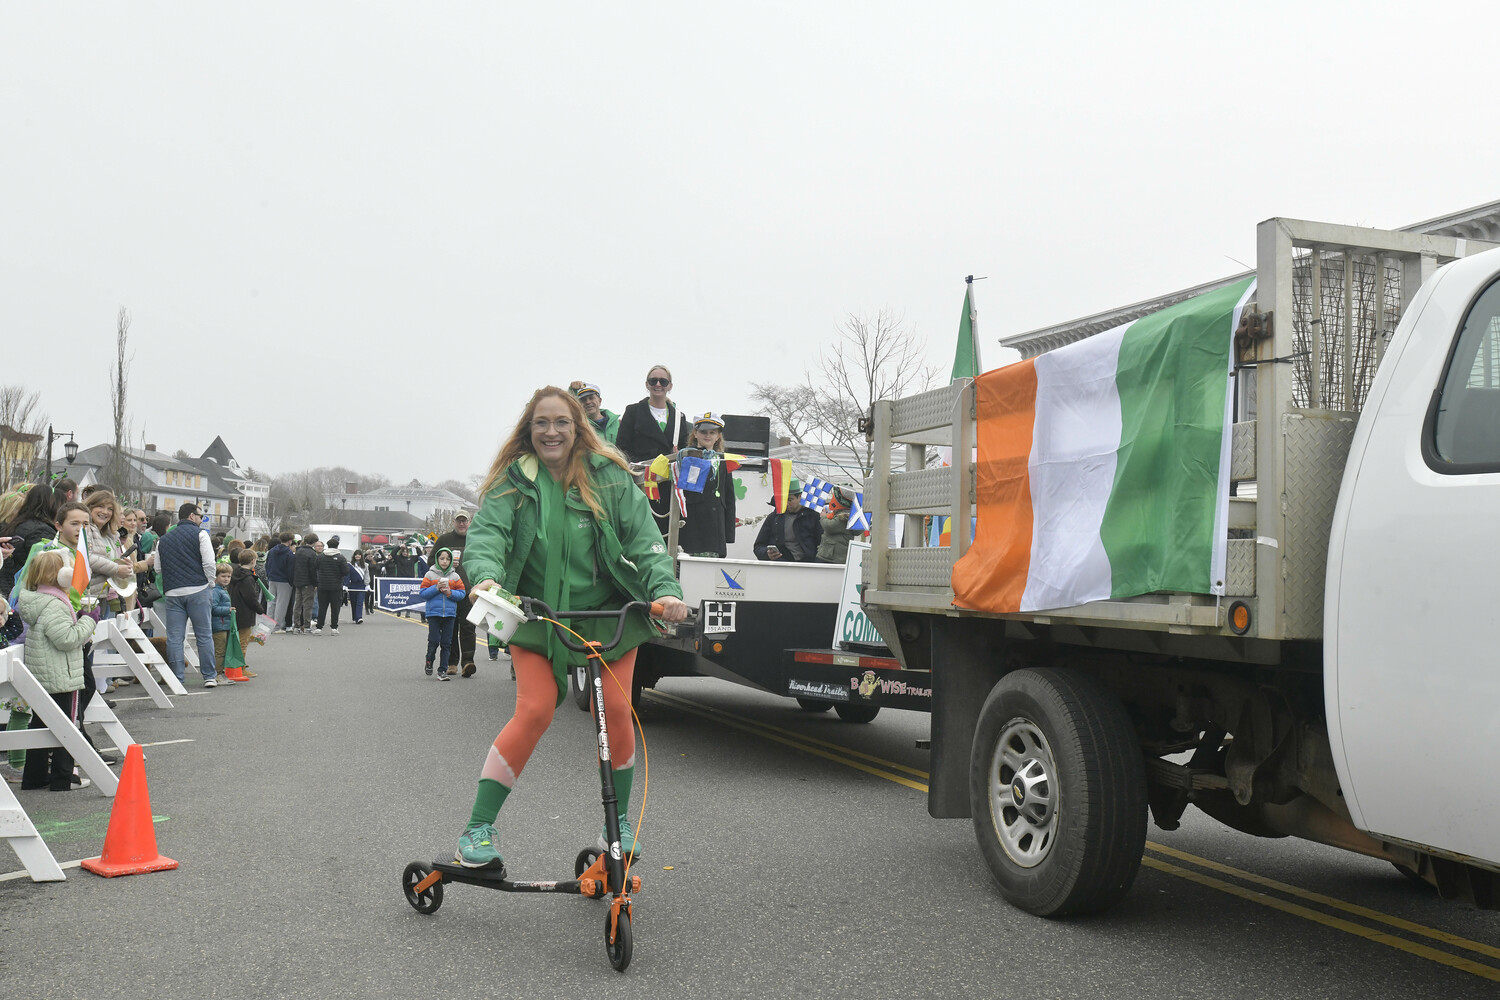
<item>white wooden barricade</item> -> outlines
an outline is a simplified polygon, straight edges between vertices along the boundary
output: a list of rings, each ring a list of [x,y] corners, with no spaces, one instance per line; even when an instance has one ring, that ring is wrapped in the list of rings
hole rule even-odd
[[[25,700],[34,715],[41,718],[46,728],[11,731],[0,730],[0,750],[62,747],[70,753],[78,765],[104,795],[114,797],[118,784],[118,779],[57,704],[24,665],[21,646],[0,650],[0,701],[16,694]],[[122,748],[129,745],[129,737],[105,704],[102,709],[108,714],[106,732],[119,743],[123,737]]]
[[[195,636],[190,620],[186,626],[184,636],[184,662],[187,667],[201,674]],[[158,634],[165,636],[168,632],[162,619],[154,608],[140,610]]]
[[[0,780],[0,838],[6,839],[20,860],[33,881],[65,881],[65,875],[7,782]],[[20,665],[20,648],[14,647],[0,651],[0,677],[10,678],[13,663]],[[1,690],[6,682],[0,682]]]
[[[98,622],[94,640],[93,672],[96,679],[130,675],[137,679],[146,693],[159,708],[170,708],[173,704],[157,681],[157,676],[175,694],[186,695],[186,690],[133,618],[124,615]]]

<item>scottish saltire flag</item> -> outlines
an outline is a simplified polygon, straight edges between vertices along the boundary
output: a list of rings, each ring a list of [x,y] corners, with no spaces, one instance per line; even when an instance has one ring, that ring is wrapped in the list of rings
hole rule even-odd
[[[1255,283],[1249,278],[1195,297],[1115,329],[978,377],[978,529],[973,546],[953,568],[952,583],[959,606],[1001,613],[1044,610],[1162,591],[1223,595],[1226,543],[1233,333]]]
[[[817,477],[810,477],[803,487],[802,494],[802,503],[820,513],[826,512],[834,485]]]
[[[850,530],[867,532],[871,530],[871,525],[869,515],[863,508],[863,492],[858,492],[855,497],[851,506],[847,525]]]

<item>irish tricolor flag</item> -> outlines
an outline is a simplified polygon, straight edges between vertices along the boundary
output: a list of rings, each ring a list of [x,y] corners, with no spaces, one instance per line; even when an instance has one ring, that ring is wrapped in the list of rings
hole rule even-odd
[[[1226,553],[1233,331],[1255,284],[1246,279],[1049,353],[984,374],[976,380],[978,403],[977,527],[974,542],[951,574],[956,604],[997,613],[1046,610],[1161,591],[1222,594]]]

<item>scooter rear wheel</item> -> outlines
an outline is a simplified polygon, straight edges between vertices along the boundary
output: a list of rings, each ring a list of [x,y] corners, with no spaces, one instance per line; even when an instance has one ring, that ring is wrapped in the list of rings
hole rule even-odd
[[[592,848],[585,848],[579,852],[575,860],[574,870],[575,878],[581,877],[586,870],[592,865],[598,856],[597,851]]]
[[[633,950],[633,937],[631,927],[630,910],[622,907],[619,914],[617,930],[613,943],[609,941],[610,923],[610,914],[606,912],[605,929],[606,948],[609,961],[613,968],[620,972],[624,972],[631,962]]]
[[[437,911],[443,900],[443,885],[441,879],[419,892],[414,888],[434,870],[423,862],[411,862],[404,871],[402,881],[403,892],[410,905],[418,912],[424,914],[431,914]]]

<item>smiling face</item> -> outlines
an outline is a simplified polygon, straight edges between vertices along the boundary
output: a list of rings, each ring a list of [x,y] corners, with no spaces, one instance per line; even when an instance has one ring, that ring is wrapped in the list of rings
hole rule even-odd
[[[583,407],[589,419],[596,421],[601,417],[602,400],[599,394],[594,392],[585,392],[578,396],[578,400]]]
[[[648,372],[646,385],[652,405],[661,408],[666,405],[667,393],[672,386],[670,373],[663,367],[658,366],[653,368]]]
[[[544,464],[555,473],[566,467],[576,439],[576,431],[571,410],[563,400],[555,396],[546,396],[538,401],[533,411],[531,422],[531,441],[533,449]]]
[[[711,423],[704,423],[696,426],[694,434],[699,448],[718,450],[722,439],[722,433],[719,427]]]
[[[94,525],[101,529],[107,527],[113,519],[113,510],[111,506],[107,505],[99,505],[90,508],[91,517]]]

